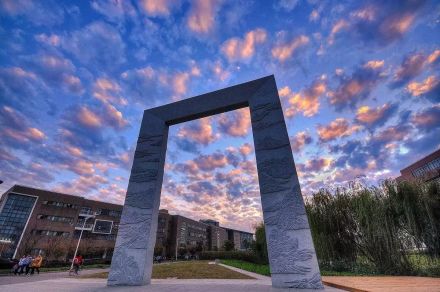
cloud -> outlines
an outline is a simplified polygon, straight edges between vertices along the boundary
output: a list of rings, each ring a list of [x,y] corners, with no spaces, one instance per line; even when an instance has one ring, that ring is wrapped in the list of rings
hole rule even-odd
[[[226,134],[230,136],[237,137],[243,137],[247,135],[250,129],[251,123],[250,117],[250,113],[248,108],[244,108],[235,111],[221,114],[218,119],[218,128],[222,134]]]
[[[409,0],[394,2],[396,1],[371,1],[355,11],[351,12],[349,16],[336,22],[331,31],[328,40],[330,45],[334,43],[336,34],[345,31],[351,38],[358,39],[367,43],[374,42],[382,45],[386,45],[401,39],[411,28],[414,24],[419,13],[425,2],[424,0]]]
[[[100,117],[86,106],[80,106],[78,109],[77,115],[76,116],[76,120],[83,126],[88,128],[92,128],[94,129],[99,128],[102,126],[102,122]]]
[[[292,93],[289,87],[285,87],[280,90],[280,97],[287,97],[287,105],[285,109],[285,113],[288,118],[290,118],[297,114],[301,114],[306,117],[311,117],[318,113],[320,104],[319,98],[325,94],[327,86],[327,84],[325,76],[323,76],[316,80],[307,88],[300,92],[296,93]]]
[[[239,149],[239,151],[243,156],[247,156],[251,153],[253,152],[253,146],[248,143],[244,143],[246,144],[241,145]]]
[[[97,11],[102,14],[110,21],[115,22],[119,22],[124,20],[128,16],[133,17],[136,15],[136,11],[129,1],[124,1],[102,0],[95,0],[91,3],[91,7]],[[166,1],[161,1],[164,2]]]
[[[95,82],[93,86],[93,96],[97,99],[104,103],[116,103],[120,105],[127,105],[127,101],[121,94],[121,88],[117,82],[108,78],[98,78]]]
[[[0,12],[2,12],[13,17],[22,16],[33,24],[39,26],[50,26],[59,25],[63,23],[64,19],[64,10],[58,5],[56,1],[38,1],[16,0],[5,0],[0,2]]]
[[[72,93],[76,94],[80,94],[84,93],[84,88],[80,79],[76,75],[76,68],[70,60],[63,57],[59,55],[52,54],[48,54],[44,53],[26,57],[27,62],[29,62],[35,73],[42,77],[42,78],[47,85],[55,87],[63,87]]]
[[[302,164],[298,164],[298,168],[301,173],[312,172],[317,172],[326,170],[331,166],[333,162],[333,158],[313,158],[315,159],[310,159],[305,162],[307,163]]]
[[[298,50],[309,43],[309,39],[308,37],[304,35],[297,36],[299,37],[294,38],[289,42],[282,44],[275,45],[272,49],[272,56],[280,62],[284,62],[292,57],[296,52]]]
[[[433,75],[431,75],[421,82],[412,82],[407,85],[406,89],[411,95],[415,97],[422,96],[434,103],[440,102],[440,79]]]
[[[181,5],[179,0],[141,0],[139,4],[140,6],[147,15],[152,16],[169,16],[171,11],[175,8],[177,8]]]
[[[300,132],[298,132],[295,136],[291,137],[290,138],[291,147],[293,152],[299,152],[307,145],[311,144],[313,140],[311,136],[308,132],[304,131]]]
[[[59,35],[53,34],[48,35],[44,33],[43,33],[35,36],[35,39],[39,42],[45,44],[49,46],[57,47],[60,46],[61,42],[61,39]]]
[[[369,129],[373,129],[376,127],[382,126],[397,110],[398,106],[397,104],[387,103],[382,106],[375,108],[371,108],[367,106],[362,106],[358,108],[356,115],[356,121],[361,124],[365,126]]]
[[[199,119],[195,121],[189,122],[185,125],[180,128],[177,134],[178,140],[188,141],[192,141],[203,145],[207,145],[215,141],[218,137],[214,134],[213,129],[211,123],[211,118],[205,118]]]
[[[265,42],[267,35],[266,30],[259,28],[257,29],[247,32],[244,39],[236,38],[237,37],[231,38],[224,42],[221,48],[222,53],[227,57],[229,61],[249,60],[255,53],[256,45]]]
[[[427,60],[426,56],[422,53],[418,52],[407,55],[401,65],[397,69],[394,74],[393,79],[390,85],[393,89],[401,86],[405,84],[412,79],[417,76],[421,73]]]
[[[372,60],[357,68],[355,70],[351,76],[346,76],[344,75],[338,76],[340,79],[339,86],[333,91],[328,92],[330,104],[334,106],[337,111],[340,111],[348,107],[353,108],[356,104],[365,99],[368,98],[373,89],[377,86],[380,81],[384,79],[385,75],[383,67],[385,62],[378,60]]]
[[[126,62],[125,53],[125,45],[118,31],[113,26],[101,21],[96,21],[79,30],[73,31],[68,37],[64,37],[62,43],[63,48],[74,55],[82,64],[90,69],[107,71],[111,71]]]
[[[343,118],[337,118],[328,125],[324,126],[320,124],[317,128],[318,135],[321,142],[328,142],[334,140],[338,138],[349,136],[361,129],[360,126],[352,125],[351,127],[347,120]]]
[[[196,0],[192,2],[192,7],[188,15],[187,22],[188,27],[191,31],[202,34],[206,34],[212,31],[214,27],[216,19],[216,15],[220,7],[221,1],[217,0]]]
[[[411,121],[416,128],[424,132],[430,132],[440,127],[440,105],[437,105],[430,107],[418,112],[412,116]]]
[[[32,142],[35,143],[41,143],[47,138],[45,133],[41,130],[32,125],[30,121],[24,116],[19,112],[12,108],[7,106],[2,106],[0,109],[0,124],[1,126],[0,131],[3,141],[12,148],[16,149],[30,146],[33,144],[25,145]]]
[[[165,69],[155,69],[150,66],[126,71],[121,74],[122,82],[126,95],[143,104],[150,105],[154,104],[158,101],[165,99],[165,97],[172,97],[173,100],[177,100],[183,95],[187,93],[188,87],[192,79],[190,78],[200,76],[200,71],[197,66],[192,65],[187,71],[170,72]],[[148,95],[144,94],[148,91]]]
[[[210,155],[201,155],[194,159],[195,164],[197,165],[197,168],[203,171],[212,171],[216,169],[217,168],[222,168],[229,164],[228,163],[227,157],[223,154],[218,152]]]
[[[282,9],[286,11],[286,12],[290,12],[294,10],[298,4],[299,0],[279,0],[275,6],[278,9]]]

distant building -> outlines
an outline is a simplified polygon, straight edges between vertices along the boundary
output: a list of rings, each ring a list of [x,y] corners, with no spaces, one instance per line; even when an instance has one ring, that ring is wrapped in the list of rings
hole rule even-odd
[[[401,176],[397,177],[397,181],[410,180],[421,180],[426,182],[436,180],[440,180],[440,149],[417,161],[405,168],[400,170]]]
[[[225,228],[228,234],[228,240],[233,242],[234,244],[234,249],[237,250],[248,250],[253,239],[253,234],[251,233],[233,229]]]
[[[82,197],[28,187],[19,185],[15,185],[3,194],[0,200],[0,256],[5,258],[18,257],[25,253],[37,254],[41,253],[53,259],[65,259],[71,256],[78,241],[81,230],[83,230],[80,252],[87,258],[95,258],[111,259],[113,252],[123,206],[114,204],[91,200]],[[218,221],[209,219],[197,221],[178,215],[170,215],[166,209],[160,209],[158,217],[155,254],[174,258],[189,253],[195,253],[204,250],[223,250],[226,239],[233,241],[236,250],[244,250],[248,249],[253,238],[252,233],[221,227]],[[91,214],[97,214],[85,222],[85,218]]]
[[[88,239],[83,246],[82,252],[86,252],[92,257],[111,258],[121,215],[122,206],[114,204],[90,200],[83,197],[70,195],[17,185],[15,185],[3,194],[0,200],[0,238],[10,243],[0,248],[2,252],[0,256],[8,258],[13,257],[18,257],[25,253],[40,253],[47,254],[54,258],[64,258],[74,250],[77,238],[83,229],[83,239]],[[85,216],[96,212],[96,217],[89,219],[84,226]]]

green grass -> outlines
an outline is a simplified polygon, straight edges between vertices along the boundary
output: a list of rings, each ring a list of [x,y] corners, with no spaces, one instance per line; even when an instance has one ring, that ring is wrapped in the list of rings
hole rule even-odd
[[[220,261],[222,262],[221,263],[244,270],[248,271],[267,276],[270,276],[270,270],[269,265],[261,264],[256,264],[240,260],[224,259]]]
[[[209,261],[191,261],[187,262],[176,262],[153,265],[152,279],[165,279],[169,278],[186,279],[252,279],[252,277],[233,271],[219,265],[209,264]],[[108,272],[101,272],[98,273],[81,276],[81,278],[108,278]]]

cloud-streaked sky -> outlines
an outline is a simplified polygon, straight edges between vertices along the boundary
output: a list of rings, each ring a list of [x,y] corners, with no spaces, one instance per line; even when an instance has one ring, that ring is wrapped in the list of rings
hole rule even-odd
[[[0,6],[0,179],[5,182],[0,187],[1,193],[15,183],[50,189],[123,204],[133,154],[143,110],[272,74],[276,79],[304,196],[322,187],[344,184],[360,176],[368,183],[376,183],[384,178],[397,176],[401,168],[437,149],[440,144],[440,4],[436,1],[339,1],[291,0],[271,1],[181,0],[143,0],[45,1],[1,0]],[[249,230],[262,219],[249,110],[243,109],[171,127],[170,131],[161,207],[197,219],[214,218],[227,226]]]

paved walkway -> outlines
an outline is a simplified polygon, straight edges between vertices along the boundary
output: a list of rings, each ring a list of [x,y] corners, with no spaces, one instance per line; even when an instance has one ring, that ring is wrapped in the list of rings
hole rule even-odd
[[[323,276],[323,282],[328,285],[350,291],[359,292],[367,291],[376,292],[383,291],[398,292],[440,292],[440,278],[421,277],[401,276],[361,276],[363,277],[355,276]]]
[[[0,276],[0,291],[3,291],[4,287],[1,285],[6,285],[24,283],[30,283],[34,282],[64,278],[69,278],[68,271],[64,271],[62,272],[41,272],[39,275],[35,273],[34,275],[30,276],[20,275],[22,276],[13,276],[15,275],[7,276],[3,276],[5,275]],[[110,269],[89,269],[80,271],[80,274],[83,275],[91,274],[108,271]],[[69,277],[73,278],[74,276]]]

